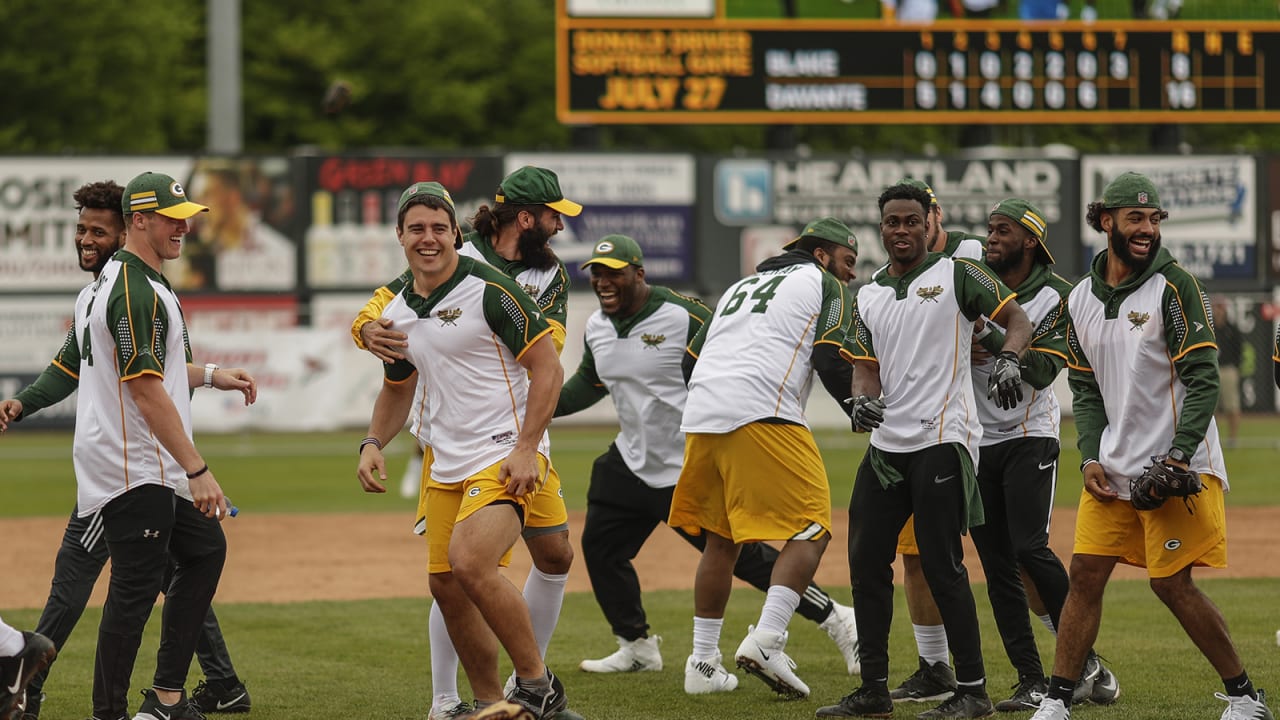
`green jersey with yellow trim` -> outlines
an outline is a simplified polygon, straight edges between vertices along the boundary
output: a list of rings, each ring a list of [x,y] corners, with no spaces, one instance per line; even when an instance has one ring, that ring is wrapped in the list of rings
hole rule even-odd
[[[124,383],[145,374],[159,376],[181,419],[184,432],[191,437],[190,394],[187,369],[191,354],[181,307],[166,278],[132,253],[121,249],[110,259],[95,282],[81,291],[76,303],[74,333],[79,345],[79,385],[73,457],[77,479],[79,516],[86,517],[128,490],[150,483],[173,488],[180,497],[191,500],[185,469],[155,437]],[[64,360],[75,355],[67,349]]]
[[[1209,300],[1196,279],[1176,263],[1168,251],[1161,247],[1149,268],[1113,287],[1105,283],[1106,249],[1094,258],[1090,274],[1078,283],[1068,297],[1068,373],[1082,459],[1099,461],[1113,490],[1128,499],[1130,479],[1140,476],[1155,456],[1163,456],[1174,446],[1189,456],[1192,470],[1217,476],[1228,489],[1227,475],[1214,414],[1219,392],[1217,353]]]
[[[812,259],[796,260],[785,255],[765,261],[761,271],[737,282],[722,295],[711,317],[691,342],[689,350],[697,359],[689,384],[689,393],[681,427],[682,432],[725,433],[752,422],[775,418],[807,426],[804,409],[812,383],[813,369],[811,355],[814,346],[825,342],[840,347],[849,323],[849,300],[847,288]]]
[[[910,452],[946,443],[959,443],[967,447],[975,463],[982,434],[973,387],[969,372],[973,321],[980,315],[994,316],[1014,295],[987,266],[965,259],[954,259],[932,252],[921,264],[899,278],[884,273],[859,290],[843,352],[851,361],[877,361],[885,407],[883,423],[871,432],[871,445],[888,452]]]
[[[518,361],[532,344],[551,331],[541,311],[513,279],[482,261],[460,256],[453,276],[425,298],[415,293],[410,282],[390,301],[382,314],[407,335],[406,359],[385,367],[387,382],[405,382],[414,376],[415,369],[430,391],[426,393],[423,422],[434,457],[430,477],[441,483],[457,483],[508,456],[515,444],[526,412],[529,376]],[[549,439],[544,431],[538,451],[549,459]]]

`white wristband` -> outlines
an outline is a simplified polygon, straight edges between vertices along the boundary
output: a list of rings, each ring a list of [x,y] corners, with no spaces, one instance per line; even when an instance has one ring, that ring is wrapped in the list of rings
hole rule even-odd
[[[974,334],[974,339],[979,341],[991,334],[992,330],[992,326],[990,322],[984,323],[984,325],[982,330]]]
[[[209,363],[204,366],[204,379],[203,386],[206,388],[213,388],[213,373],[220,368],[217,364]]]

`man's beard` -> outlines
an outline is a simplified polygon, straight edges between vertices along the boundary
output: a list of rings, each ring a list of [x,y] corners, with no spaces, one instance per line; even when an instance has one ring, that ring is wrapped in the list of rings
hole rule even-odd
[[[1111,252],[1115,254],[1118,258],[1136,274],[1141,274],[1152,264],[1161,246],[1161,237],[1158,232],[1154,234],[1146,259],[1138,260],[1131,252],[1128,245],[1129,238],[1124,237],[1118,227],[1113,226],[1108,233],[1108,245]]]
[[[526,266],[540,270],[546,270],[555,266],[559,260],[548,244],[552,234],[537,226],[521,231],[517,241],[517,247],[521,255],[521,260]]]
[[[79,265],[82,271],[88,272],[92,273],[95,277],[103,270],[114,254],[115,249],[105,252],[98,250],[96,257],[97,258],[91,266],[86,266],[77,249],[77,257]]]
[[[1003,253],[996,261],[984,260],[988,266],[998,274],[1001,274],[1013,268],[1020,266],[1026,253],[1026,249],[1019,245],[1015,251]]]

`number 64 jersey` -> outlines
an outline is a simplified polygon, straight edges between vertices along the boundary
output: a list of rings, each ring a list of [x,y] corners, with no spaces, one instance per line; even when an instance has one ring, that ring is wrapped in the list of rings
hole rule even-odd
[[[798,260],[792,253],[767,260],[758,267],[761,272],[738,281],[722,295],[711,317],[691,342],[689,351],[697,360],[690,381],[681,429],[685,433],[727,433],[749,423],[767,418],[778,418],[808,427],[803,411],[812,383],[812,350],[823,342],[841,346],[849,324],[851,302],[846,287],[812,260]]]

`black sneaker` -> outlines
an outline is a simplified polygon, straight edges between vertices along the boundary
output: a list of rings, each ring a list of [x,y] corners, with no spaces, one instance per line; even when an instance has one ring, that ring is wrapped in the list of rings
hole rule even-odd
[[[140,692],[145,698],[132,720],[205,720],[204,715],[189,700],[184,692],[180,700],[172,705],[167,705],[161,702],[153,689],[145,689]]]
[[[17,720],[26,702],[25,691],[28,684],[35,675],[49,665],[56,656],[56,648],[50,640],[42,635],[31,632],[23,632],[24,647],[17,655],[0,658],[0,720]]]
[[[208,680],[200,681],[188,701],[202,713],[248,713],[251,708],[251,700],[244,683],[237,680],[233,683],[225,681]]]
[[[22,713],[22,720],[38,720],[42,703],[46,696],[42,691],[35,695],[27,694],[26,699],[25,706]]]
[[[864,685],[842,698],[838,704],[820,707],[816,712],[817,717],[857,717],[890,718],[894,715],[894,705],[886,686],[881,684],[871,685]]]
[[[948,698],[958,688],[953,669],[944,662],[937,662],[930,665],[924,658],[918,657],[919,669],[889,694],[894,702],[910,701],[917,702],[926,702]]]
[[[562,683],[548,667],[546,672],[551,684],[547,689],[525,687],[518,680],[515,687],[507,697],[507,700],[522,706],[529,710],[536,720],[545,720],[553,718],[567,707],[567,698]]]
[[[1027,676],[1020,679],[1014,687],[1014,693],[1007,699],[998,702],[994,705],[995,710],[1003,712],[1033,710],[1038,708],[1042,700],[1047,694],[1048,686],[1046,678],[1042,676]]]
[[[1099,673],[1093,685],[1089,698],[1091,702],[1100,705],[1109,705],[1115,703],[1120,694],[1120,687],[1114,674],[1099,661]]]
[[[1077,705],[1090,700],[1096,681],[1101,677],[1102,665],[1096,653],[1090,650],[1087,656],[1080,676],[1073,691],[1072,704]]]
[[[990,699],[985,691],[957,691],[937,707],[917,715],[918,720],[966,719],[989,717],[994,714],[994,708]]]

